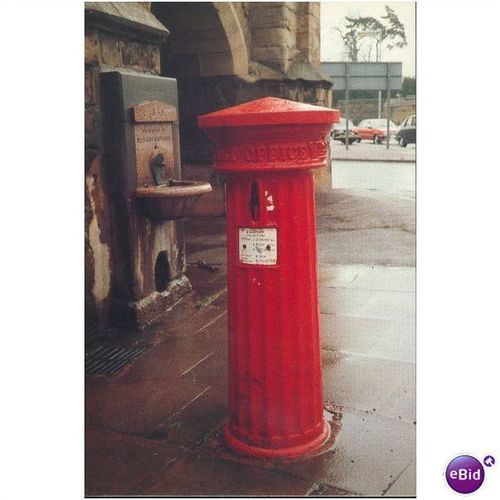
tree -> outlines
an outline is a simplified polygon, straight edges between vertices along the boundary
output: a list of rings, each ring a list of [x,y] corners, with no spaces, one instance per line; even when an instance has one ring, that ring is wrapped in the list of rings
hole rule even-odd
[[[370,36],[377,40],[377,55],[376,59],[379,60],[382,46],[385,42],[385,47],[390,50],[396,47],[401,48],[407,45],[407,43],[404,26],[393,9],[385,5],[386,14],[379,20],[373,17],[352,17],[346,16],[347,23],[344,31],[338,28],[337,29],[341,37],[346,48],[346,53],[348,60],[354,62],[358,61],[361,47],[361,43],[365,37]],[[371,50],[368,55],[368,60],[370,60],[371,54]]]
[[[359,52],[358,43],[359,33],[354,29],[344,32],[343,33],[338,27],[337,29],[343,41],[347,51],[347,56],[349,61],[358,61],[358,50]]]
[[[401,92],[403,96],[412,95],[416,95],[416,81],[415,77],[406,77],[403,79],[402,86],[402,92]]]

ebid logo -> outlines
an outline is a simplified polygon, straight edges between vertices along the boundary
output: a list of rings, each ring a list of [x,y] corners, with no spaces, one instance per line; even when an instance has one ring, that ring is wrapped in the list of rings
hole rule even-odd
[[[455,491],[459,493],[466,494],[474,492],[480,488],[483,483],[485,476],[485,470],[482,463],[474,457],[470,455],[461,455],[454,458],[447,466],[445,475],[449,486]],[[495,458],[489,455],[484,460],[484,464],[489,467],[493,466],[495,462]]]

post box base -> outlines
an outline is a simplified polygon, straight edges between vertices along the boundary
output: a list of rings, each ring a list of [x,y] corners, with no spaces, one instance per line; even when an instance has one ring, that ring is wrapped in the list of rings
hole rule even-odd
[[[277,448],[273,449],[256,447],[245,443],[234,437],[231,433],[227,424],[224,428],[224,440],[229,447],[238,454],[261,458],[289,458],[302,456],[312,454],[324,445],[326,441],[330,438],[331,430],[329,423],[325,421],[322,433],[315,439],[307,443],[297,446],[285,448]]]

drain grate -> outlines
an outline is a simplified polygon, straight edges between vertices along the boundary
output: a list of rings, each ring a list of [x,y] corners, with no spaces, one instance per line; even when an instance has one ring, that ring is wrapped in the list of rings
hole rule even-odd
[[[111,375],[115,374],[126,365],[146,350],[147,346],[117,347],[116,345],[102,344],[93,347],[86,352],[85,365],[85,371],[87,375]]]

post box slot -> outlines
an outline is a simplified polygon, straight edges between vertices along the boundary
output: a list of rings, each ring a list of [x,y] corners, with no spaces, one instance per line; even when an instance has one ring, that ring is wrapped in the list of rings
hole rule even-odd
[[[250,197],[250,213],[252,220],[257,221],[259,220],[260,205],[258,187],[257,182],[252,182],[251,186]]]

